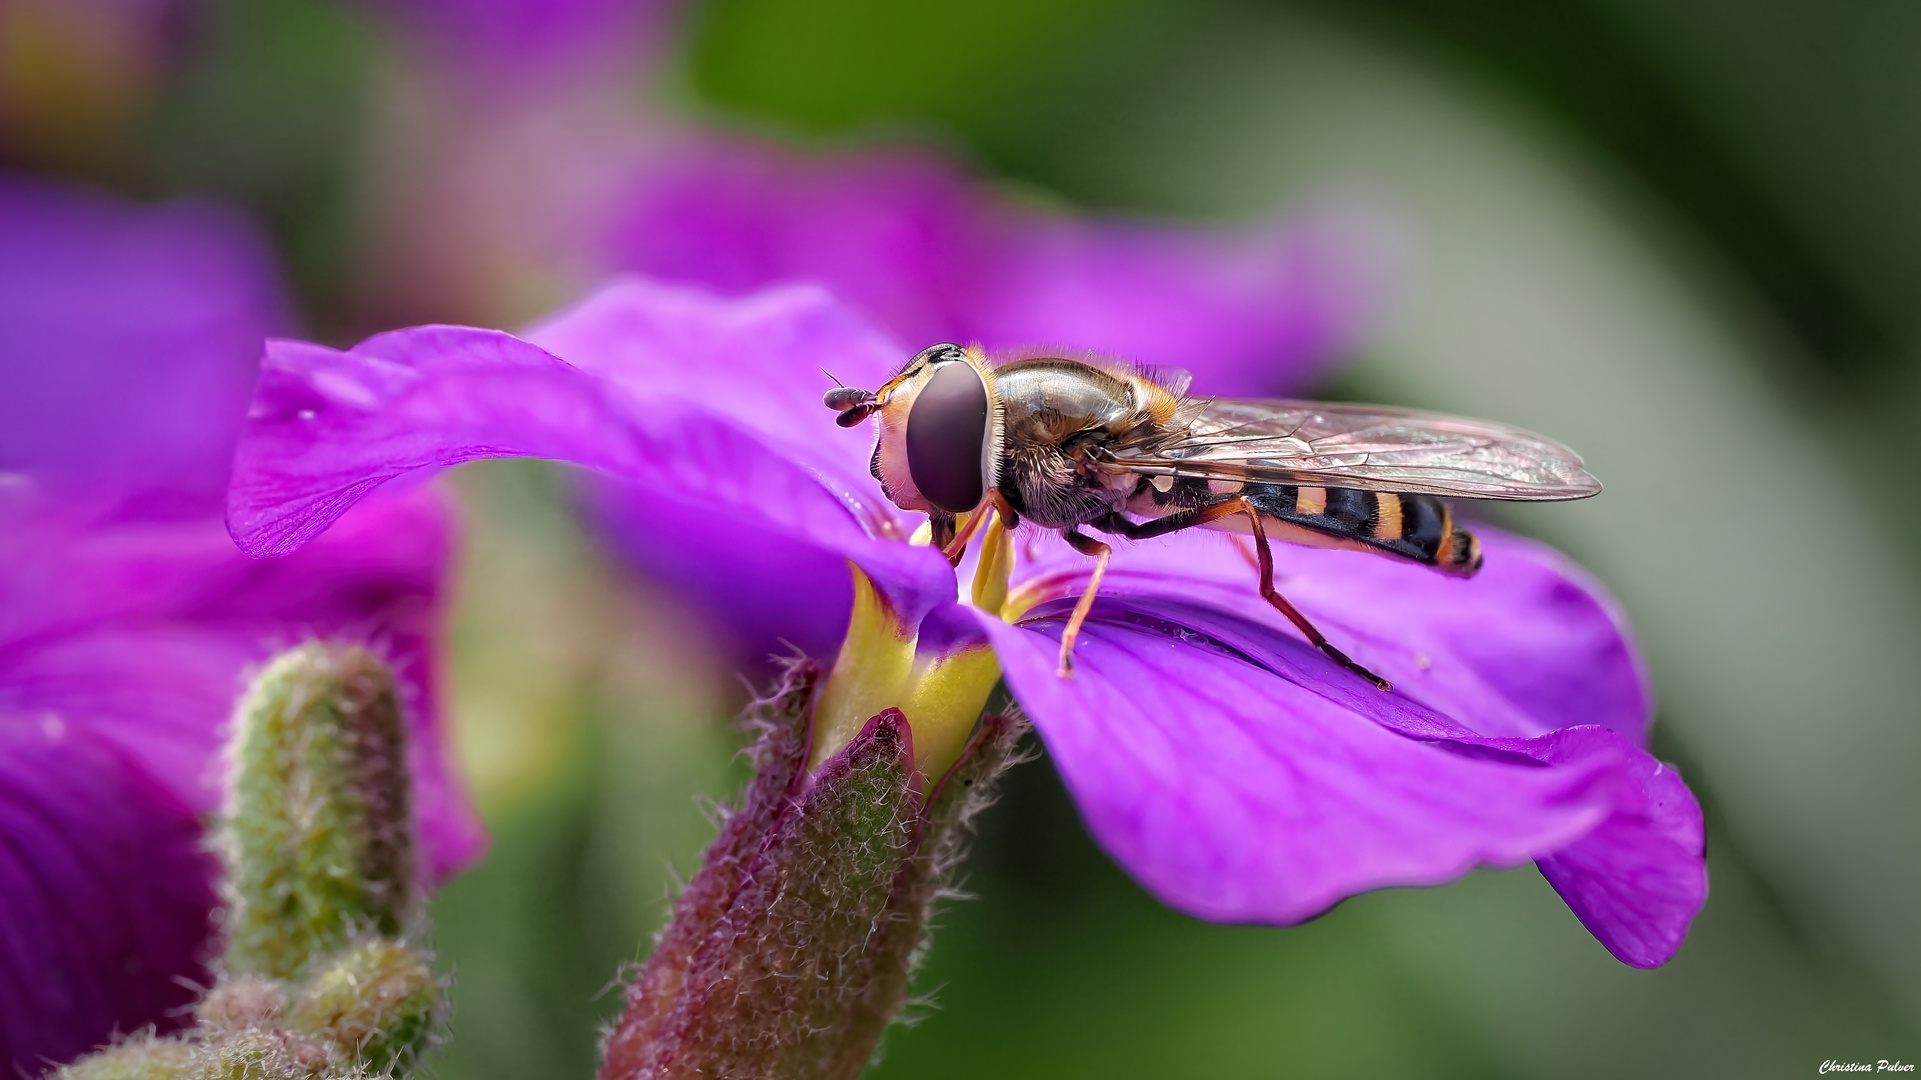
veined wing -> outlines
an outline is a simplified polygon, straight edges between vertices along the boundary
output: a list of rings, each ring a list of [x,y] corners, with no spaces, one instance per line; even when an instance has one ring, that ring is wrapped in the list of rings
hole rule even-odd
[[[1306,401],[1216,399],[1204,403],[1191,422],[1162,438],[1117,448],[1109,459],[1115,464],[1148,476],[1201,477],[1213,480],[1350,488],[1478,499],[1545,501],[1579,499],[1597,494],[1602,488],[1571,449],[1543,436],[1494,422],[1387,407]]]

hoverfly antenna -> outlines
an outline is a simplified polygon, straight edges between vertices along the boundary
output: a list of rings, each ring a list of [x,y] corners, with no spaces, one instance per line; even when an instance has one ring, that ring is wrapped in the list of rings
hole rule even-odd
[[[849,428],[859,425],[870,415],[879,409],[878,405],[870,401],[852,406],[841,411],[837,417],[837,425],[845,428]]]
[[[834,383],[836,387],[843,387],[845,384],[822,366],[819,370]]]
[[[875,396],[871,391],[838,385],[823,394],[823,403],[829,408],[838,411],[843,411],[858,407],[867,406],[875,401]]]

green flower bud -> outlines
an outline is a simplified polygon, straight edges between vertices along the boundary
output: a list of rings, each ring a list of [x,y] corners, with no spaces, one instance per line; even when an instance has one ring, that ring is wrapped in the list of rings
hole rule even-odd
[[[49,1080],[172,1080],[188,1073],[195,1049],[186,1043],[173,1039],[148,1036],[127,1041],[86,1056],[58,1070]]]
[[[196,1009],[197,1027],[174,1037],[134,1039],[78,1060],[57,1073],[59,1080],[357,1080],[406,1075],[430,1046],[444,1022],[445,994],[427,955],[399,939],[414,920],[412,845],[404,727],[394,681],[384,666],[363,648],[312,643],[282,654],[259,676],[240,705],[232,746],[227,810],[220,843],[226,870],[228,969]]]
[[[328,1041],[343,1060],[356,1062],[375,1074],[404,1075],[430,1047],[444,1020],[444,992],[429,959],[408,945],[378,939],[358,945],[338,955],[308,981],[286,1013],[288,1026]]]
[[[336,1057],[323,1041],[268,1026],[221,1032],[202,1032],[196,1037],[174,1038],[144,1037],[113,1046],[80,1059],[56,1072],[50,1080],[363,1080],[368,1074],[354,1067],[336,1068]]]
[[[179,1075],[179,1080],[344,1080],[365,1077],[360,1071],[336,1069],[334,1056],[322,1041],[290,1032],[275,1030],[253,1030],[199,1043],[187,1070]]]
[[[291,979],[303,976],[314,958],[339,948],[363,930],[398,936],[412,916],[413,860],[404,725],[394,680],[383,664],[363,647],[310,643],[280,655],[260,674],[239,707],[231,752],[232,776],[222,846],[227,868],[227,964],[232,972]]]
[[[215,1035],[239,1033],[257,1029],[271,1029],[278,1026],[284,1005],[285,987],[278,981],[257,976],[242,976],[224,979],[208,993],[196,1009],[196,1016],[202,1032]]]

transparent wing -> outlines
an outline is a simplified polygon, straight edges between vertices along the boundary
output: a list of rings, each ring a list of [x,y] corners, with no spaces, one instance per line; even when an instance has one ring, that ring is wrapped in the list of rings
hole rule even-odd
[[[1579,456],[1560,443],[1520,429],[1486,421],[1386,407],[1305,401],[1216,399],[1198,401],[1182,412],[1191,418],[1160,437],[1114,448],[1111,463],[1142,474],[1245,482],[1340,487],[1478,499],[1541,501],[1579,499],[1599,493],[1602,485],[1586,471]]]

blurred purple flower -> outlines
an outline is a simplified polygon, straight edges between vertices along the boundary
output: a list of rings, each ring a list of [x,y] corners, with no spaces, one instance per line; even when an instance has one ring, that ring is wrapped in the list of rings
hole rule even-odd
[[[419,45],[462,65],[491,68],[493,77],[525,75],[546,66],[577,62],[581,53],[608,45],[609,36],[632,36],[643,30],[654,14],[671,6],[654,0],[394,0],[361,0],[362,5],[390,17]]]
[[[1142,363],[1189,368],[1220,393],[1253,395],[1296,386],[1353,345],[1378,316],[1400,278],[1403,245],[1383,214],[1357,200],[1326,199],[1264,221],[1200,227],[1080,215],[1014,197],[927,148],[896,143],[843,152],[814,152],[702,128],[670,115],[653,94],[681,6],[660,0],[489,0],[472,6],[437,0],[362,0],[394,15],[423,59],[428,92],[403,117],[414,126],[383,141],[379,251],[369,294],[387,312],[413,296],[416,306],[500,320],[525,303],[530,281],[571,293],[616,271],[695,283],[732,296],[787,282],[818,282],[905,341],[978,341],[993,347],[1053,343],[1123,353]],[[560,72],[516,80],[514,63],[548,54],[558,40],[587,53]]]
[[[6,392],[0,395],[0,469],[30,474],[38,485],[98,500],[109,494],[139,499],[139,514],[200,513],[221,494],[264,336],[287,321],[268,252],[238,219],[211,206],[182,204],[152,211],[69,190],[0,178],[0,342],[4,342]]]
[[[1030,536],[1013,587],[1037,603],[1010,625],[956,601],[956,575],[935,550],[903,542],[916,522],[887,503],[867,471],[868,446],[822,415],[816,366],[827,364],[855,385],[879,385],[907,352],[816,289],[784,288],[733,302],[640,280],[616,285],[528,335],[435,326],[378,335],[345,352],[288,340],[271,344],[230,489],[229,523],[245,551],[275,556],[298,550],[381,482],[472,458],[527,455],[566,459],[620,479],[645,496],[651,541],[692,567],[705,559],[717,588],[760,563],[735,599],[805,621],[848,594],[845,560],[861,568],[925,650],[990,638],[1009,687],[1029,714],[1101,844],[1170,906],[1215,920],[1295,923],[1367,888],[1444,883],[1476,865],[1513,866],[1533,859],[1595,936],[1623,962],[1652,967],[1671,958],[1706,894],[1700,810],[1680,778],[1642,749],[1652,705],[1644,674],[1619,615],[1592,581],[1549,548],[1494,533],[1486,535],[1487,569],[1471,582],[1345,552],[1277,551],[1285,586],[1299,607],[1398,689],[1381,695],[1313,650],[1254,594],[1252,567],[1226,537],[1123,545],[1076,654],[1077,678],[1054,677],[1058,634],[1088,567],[1047,537]]]
[[[743,294],[786,281],[818,281],[906,342],[977,341],[990,348],[1059,343],[1127,356],[1145,364],[1185,368],[1224,394],[1251,396],[1300,385],[1353,344],[1378,313],[1397,276],[1393,241],[1382,222],[1357,205],[1323,205],[1288,220],[1218,230],[1089,219],[1021,204],[984,190],[938,157],[899,150],[815,157],[741,142],[709,141],[663,161],[637,185],[610,241],[619,269],[701,284],[721,294]]]
[[[442,754],[432,694],[432,649],[448,534],[443,510],[425,490],[373,501],[299,558],[260,564],[235,551],[220,522],[221,498],[263,338],[285,322],[266,252],[239,220],[211,206],[134,207],[100,196],[0,180],[0,544],[0,1058],[28,1076],[120,1032],[178,1022],[209,957],[214,867],[200,851],[200,817],[219,804],[222,733],[247,674],[276,650],[316,635],[367,640],[391,659],[410,690],[420,828],[435,881],[477,856],[485,839]]]

